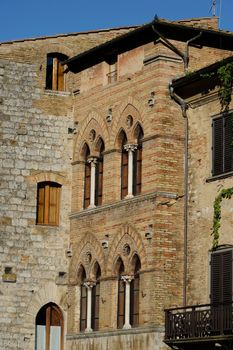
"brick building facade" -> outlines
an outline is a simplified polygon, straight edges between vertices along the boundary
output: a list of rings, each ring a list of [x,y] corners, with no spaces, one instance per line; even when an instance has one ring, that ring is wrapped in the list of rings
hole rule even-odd
[[[197,225],[201,232],[211,221],[211,211],[207,209],[198,214],[215,195],[218,183],[212,183],[208,199],[204,194],[207,185],[201,184],[197,166],[206,140],[198,134],[196,109],[190,112],[190,134],[191,150],[189,196],[190,221],[188,229],[190,233],[185,246],[184,241],[187,223],[184,218],[187,213],[187,198],[184,157],[187,126],[179,105],[170,97],[169,83],[185,73],[199,69],[231,55],[233,37],[230,33],[218,32],[215,18],[173,23],[159,20],[140,27],[123,28],[18,41],[0,44],[0,109],[2,125],[1,180],[0,309],[0,348],[5,349],[69,350],[104,349],[166,349],[164,338],[164,308],[183,305],[186,300],[190,303],[208,302],[206,285],[200,288],[198,271],[202,268],[195,252]],[[207,103],[197,109],[200,115],[212,115]],[[210,236],[202,238],[202,245],[207,251],[210,247]],[[203,254],[205,270],[206,284],[208,277],[206,260]],[[184,264],[188,252],[190,270]],[[219,106],[217,101],[212,113],[217,113]]]

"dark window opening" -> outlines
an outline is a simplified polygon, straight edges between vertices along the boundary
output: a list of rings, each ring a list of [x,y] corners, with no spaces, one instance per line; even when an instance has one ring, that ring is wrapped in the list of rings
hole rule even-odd
[[[121,137],[121,148],[122,152],[121,157],[121,199],[122,199],[127,196],[128,192],[128,154],[127,150],[124,149],[124,145],[128,144],[127,143],[127,139],[126,135],[122,130]]]
[[[141,268],[141,264],[139,259],[138,256],[135,256],[134,261],[134,278],[131,282],[130,287],[130,323],[132,327],[137,327],[139,324],[139,299],[140,281],[140,277],[139,273]]]
[[[99,266],[97,263],[96,280],[96,285],[93,286],[92,291],[92,301],[91,320],[91,328],[95,331],[99,330],[99,311],[100,293],[100,283],[101,271]]]
[[[88,158],[90,155],[90,150],[87,144],[85,144],[84,149],[85,166],[84,175],[84,208],[88,208],[88,207],[90,204],[90,198],[91,180],[91,165],[89,161],[88,163]]]
[[[86,279],[86,274],[84,268],[82,268],[81,278],[80,295],[80,331],[83,332],[84,332],[87,326],[87,289],[84,284],[84,283]]]
[[[134,153],[133,175],[133,194],[136,195],[141,193],[141,188],[142,168],[142,140],[144,136],[143,131],[140,125],[139,124],[136,131],[137,139],[137,149]]]
[[[62,66],[62,62],[66,60],[68,57],[62,54],[56,53],[52,53],[47,55],[46,79],[46,89],[58,91],[64,91],[65,89],[65,79],[64,70],[65,68],[63,64]]]
[[[101,139],[100,144],[100,148],[98,161],[96,164],[96,175],[95,198],[95,205],[97,205],[97,206],[102,204],[103,190],[103,172],[104,162],[103,153],[105,148],[104,143]]]
[[[117,328],[123,328],[125,319],[125,283],[121,278],[124,272],[124,265],[122,260],[120,259],[119,259],[118,278],[118,299],[117,318]]]

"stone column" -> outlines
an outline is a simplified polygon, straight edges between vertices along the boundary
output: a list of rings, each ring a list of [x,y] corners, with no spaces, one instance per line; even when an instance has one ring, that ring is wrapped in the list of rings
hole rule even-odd
[[[96,176],[96,168],[97,158],[95,157],[91,157],[89,158],[88,159],[88,163],[92,164],[91,165],[91,172],[90,195],[90,203],[89,208],[95,208],[95,194]]]
[[[126,144],[128,145],[124,145],[124,149],[128,152],[128,193],[126,197],[127,198],[132,198],[133,196],[133,152],[137,149],[137,145],[135,144]]]
[[[91,327],[91,314],[92,296],[92,289],[96,283],[88,281],[90,282],[85,282],[84,285],[87,289],[87,326],[85,330],[85,332],[91,332],[93,331]]]
[[[130,321],[130,284],[134,277],[132,276],[121,276],[122,279],[125,283],[125,320],[124,324],[123,329],[129,329],[131,328]]]

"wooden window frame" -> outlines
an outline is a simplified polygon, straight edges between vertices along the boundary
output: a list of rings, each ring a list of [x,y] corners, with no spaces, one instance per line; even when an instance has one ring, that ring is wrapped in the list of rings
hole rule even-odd
[[[55,182],[45,181],[47,182],[42,182],[38,183],[37,188],[37,213],[36,224],[38,225],[59,226],[60,207],[61,185]],[[52,218],[52,212],[53,214],[53,221]]]
[[[45,309],[45,319],[43,323],[44,323],[46,328],[45,333],[46,337],[45,338],[45,350],[50,350],[50,332],[51,326],[55,325],[56,324],[52,324],[55,322],[53,318],[53,313],[56,313],[56,317],[57,315],[59,319],[59,326],[61,327],[60,342],[60,349],[57,350],[63,350],[64,336],[64,321],[62,313],[60,309],[57,305],[53,303],[49,303],[49,304],[44,305],[39,311],[36,318],[36,326],[40,324],[38,320],[39,316],[40,318],[40,313],[44,311],[42,310]],[[55,321],[58,322],[58,320]]]
[[[212,120],[212,175],[215,176],[227,173],[233,171],[233,146],[232,142],[233,138],[232,123],[233,113],[227,113],[229,114],[218,116]]]

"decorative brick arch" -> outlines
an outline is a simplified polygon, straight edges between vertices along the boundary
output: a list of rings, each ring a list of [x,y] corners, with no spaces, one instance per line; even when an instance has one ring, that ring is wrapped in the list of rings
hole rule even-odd
[[[69,270],[69,279],[71,284],[78,284],[78,279],[77,275],[79,267],[82,265],[85,269],[87,277],[89,279],[92,269],[92,265],[95,260],[100,265],[102,277],[105,273],[105,259],[102,248],[99,242],[94,235],[89,233],[85,238],[80,240],[77,244],[73,245],[72,249],[74,253],[71,260]],[[89,264],[85,258],[87,252],[90,252],[93,260]]]
[[[47,54],[53,53],[57,53],[65,55],[69,57],[75,56],[74,55],[74,51],[72,50],[67,46],[63,44],[53,43],[52,43],[45,45],[42,49],[41,47],[42,54],[43,52],[46,60]]]
[[[64,290],[60,289],[59,288],[53,281],[49,281],[44,284],[44,286],[39,289],[37,293],[33,294],[33,295],[28,305],[26,314],[25,315],[25,323],[33,324],[34,326],[35,322],[36,316],[39,310],[45,305],[52,302],[59,306],[62,312],[64,319],[64,312],[68,309],[69,305],[68,297],[66,291],[64,294]]]
[[[146,107],[142,109],[142,106],[140,102],[134,98],[130,96],[124,100],[121,104],[116,112],[116,116],[113,121],[112,130],[112,137],[114,144],[115,144],[117,137],[118,132],[121,127],[125,127],[125,118],[128,114],[132,115],[134,119],[134,123],[139,122],[144,130],[144,134],[149,134],[150,130],[150,120],[144,116],[146,116]]]
[[[129,225],[124,225],[121,230],[115,238],[113,244],[111,248],[108,256],[108,260],[106,265],[107,267],[107,274],[110,275],[114,274],[114,270],[115,266],[116,258],[120,256],[124,263],[126,269],[129,269],[130,260],[135,253],[139,256],[141,263],[142,269],[146,268],[147,263],[146,259],[146,255],[144,245],[141,237],[139,233],[133,228]],[[130,245],[131,249],[131,252],[128,258],[124,258],[120,252],[119,253],[119,248],[126,243]],[[133,246],[131,245],[133,241]]]
[[[41,171],[37,171],[39,172],[35,172],[27,178],[28,181],[32,183],[46,182],[47,181],[51,182],[55,182],[61,185],[66,185],[68,180],[66,176],[61,173],[55,172],[49,171],[51,172]]]
[[[76,160],[80,160],[80,156],[84,140],[86,140],[90,147],[90,143],[88,141],[88,133],[93,129],[95,129],[96,133],[96,138],[97,140],[100,136],[102,138],[105,144],[105,148],[109,141],[109,133],[106,125],[103,120],[104,119],[99,116],[98,112],[93,110],[84,121],[77,135],[74,145],[73,159],[76,161]],[[95,147],[95,143],[93,141],[93,148]]]

